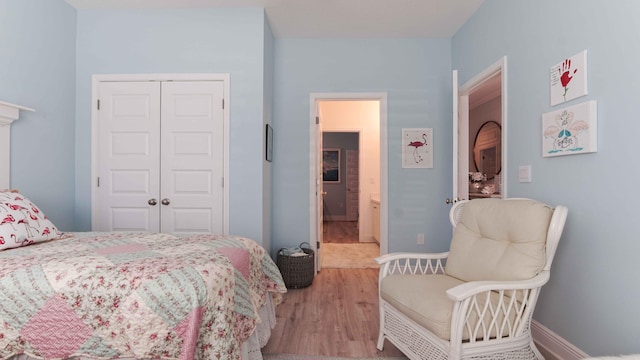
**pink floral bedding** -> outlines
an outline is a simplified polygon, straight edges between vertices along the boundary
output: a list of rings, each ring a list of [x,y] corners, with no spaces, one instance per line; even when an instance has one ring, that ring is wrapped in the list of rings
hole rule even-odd
[[[181,235],[138,233],[75,233],[71,237],[0,252],[0,359],[23,353],[42,358],[65,358],[73,356],[100,358],[223,359],[240,359],[241,343],[250,336],[258,321],[258,308],[266,302],[268,296],[273,296],[277,302],[286,290],[278,269],[264,249],[254,241],[239,237],[208,235]]]

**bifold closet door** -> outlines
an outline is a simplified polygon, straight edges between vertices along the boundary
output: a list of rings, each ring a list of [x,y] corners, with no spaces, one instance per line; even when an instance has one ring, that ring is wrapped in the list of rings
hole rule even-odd
[[[97,197],[99,217],[98,231],[152,231],[157,232],[160,228],[160,209],[158,196],[160,192],[160,82],[101,82],[99,89],[100,105],[98,119],[98,162],[99,172]]]
[[[96,230],[105,231],[200,232],[223,233],[224,201],[223,191],[224,161],[223,111],[222,102],[224,93],[222,81],[158,81],[152,82],[101,82],[99,89],[100,104],[98,131],[98,153],[99,175],[98,199],[99,224]]]

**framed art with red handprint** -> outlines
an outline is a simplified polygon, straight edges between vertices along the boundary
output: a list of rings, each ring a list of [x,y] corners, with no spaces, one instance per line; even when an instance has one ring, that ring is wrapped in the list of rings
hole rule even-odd
[[[588,94],[587,87],[587,50],[583,51],[569,58],[567,58],[560,63],[550,68],[550,99],[551,107]]]

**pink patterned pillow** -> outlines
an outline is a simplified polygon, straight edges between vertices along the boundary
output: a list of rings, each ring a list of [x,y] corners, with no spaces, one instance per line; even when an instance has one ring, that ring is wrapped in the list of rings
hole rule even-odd
[[[0,250],[28,245],[52,239],[60,238],[62,235],[54,225],[35,204],[18,192],[0,192]]]

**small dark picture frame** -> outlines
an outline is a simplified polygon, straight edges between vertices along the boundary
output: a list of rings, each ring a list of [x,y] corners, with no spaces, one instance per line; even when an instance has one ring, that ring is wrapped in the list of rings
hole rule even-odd
[[[341,153],[340,149],[323,149],[323,183],[341,183],[341,176],[340,172],[341,168]]]
[[[273,129],[270,124],[266,124],[266,153],[265,157],[267,162],[272,162],[273,152]]]

